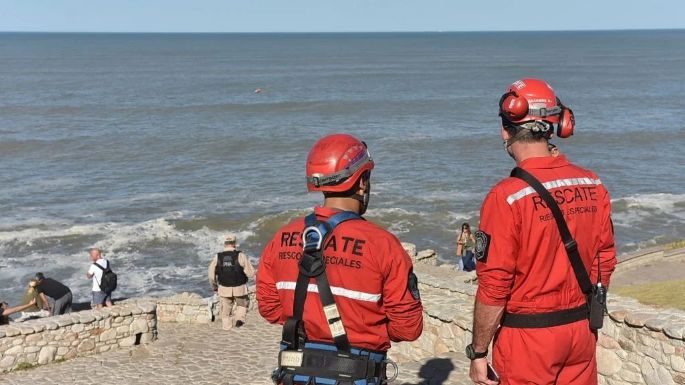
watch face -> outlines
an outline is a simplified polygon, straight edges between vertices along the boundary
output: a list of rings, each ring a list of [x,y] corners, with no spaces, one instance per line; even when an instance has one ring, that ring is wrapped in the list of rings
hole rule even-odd
[[[470,344],[466,346],[465,353],[467,357],[471,360],[482,358],[487,356],[487,349],[486,352],[480,353],[475,352],[474,348],[473,348],[472,344]]]
[[[467,357],[468,358],[472,360],[475,358],[475,352],[471,344],[470,344],[466,346],[465,353]]]

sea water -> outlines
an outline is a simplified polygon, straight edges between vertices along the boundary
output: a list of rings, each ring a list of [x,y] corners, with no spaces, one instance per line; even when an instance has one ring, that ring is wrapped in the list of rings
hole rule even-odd
[[[162,295],[184,290],[210,294],[206,280],[208,260],[221,249],[224,234],[236,231],[240,245],[256,263],[262,248],[278,227],[321,203],[321,195],[306,193],[304,167],[308,149],[321,136],[335,132],[349,132],[366,141],[375,160],[369,218],[422,249],[434,248],[445,262],[454,260],[456,231],[464,221],[477,227],[480,205],[487,191],[515,165],[502,148],[497,110],[499,97],[510,83],[522,77],[541,77],[553,85],[560,98],[575,111],[577,127],[573,138],[553,140],[573,162],[596,171],[612,195],[617,246],[620,253],[685,237],[685,31],[625,31],[617,32],[363,34],[0,34],[0,298],[16,304],[29,279],[39,270],[71,286],[77,301],[88,301],[91,283],[84,277],[89,265],[87,247],[101,247],[120,277],[119,296]]]

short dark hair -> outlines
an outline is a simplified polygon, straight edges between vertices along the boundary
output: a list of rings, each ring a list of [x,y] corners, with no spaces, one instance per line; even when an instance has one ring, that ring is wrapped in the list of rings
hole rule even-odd
[[[512,138],[513,137],[517,136],[516,141],[526,143],[532,143],[544,141],[548,141],[548,131],[544,131],[545,127],[549,130],[550,128],[546,127],[546,123],[536,121],[523,123],[520,126],[503,121],[502,125]]]
[[[45,279],[45,277],[43,273],[42,272],[38,272],[37,274],[36,272],[35,278],[39,280],[39,281]]]
[[[368,182],[371,174],[368,170],[363,173],[347,191],[337,192],[324,191],[323,194],[325,198],[341,197],[346,198],[352,197],[356,195],[359,188],[359,181],[362,180]]]

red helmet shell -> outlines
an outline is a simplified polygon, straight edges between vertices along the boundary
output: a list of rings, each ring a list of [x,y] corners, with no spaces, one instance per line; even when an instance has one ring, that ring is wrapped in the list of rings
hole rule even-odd
[[[366,144],[353,136],[346,134],[332,134],[322,138],[315,143],[309,153],[306,165],[307,187],[309,191],[343,192],[352,188],[362,174],[374,168],[374,163],[367,148]]]
[[[546,115],[546,112],[551,112],[559,110],[559,104],[555,93],[551,86],[541,79],[527,78],[516,81],[511,84],[500,102],[500,114],[514,124],[530,121],[545,121],[549,123],[559,123],[560,117],[560,111]]]

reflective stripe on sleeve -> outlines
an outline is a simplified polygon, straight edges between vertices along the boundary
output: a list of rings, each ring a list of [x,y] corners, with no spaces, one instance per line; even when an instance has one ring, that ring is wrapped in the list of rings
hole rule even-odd
[[[375,294],[351,290],[340,287],[331,286],[332,295],[339,296],[361,301],[374,302],[378,302],[381,298],[381,294]],[[296,282],[292,281],[282,281],[275,283],[278,290],[295,290]],[[312,292],[318,293],[318,285],[309,283],[307,291]]]
[[[556,188],[569,186],[590,185],[598,185],[602,184],[601,179],[583,178],[569,178],[567,179],[560,179],[546,182],[542,183],[545,188],[549,190]],[[517,192],[512,194],[507,197],[507,203],[510,205],[516,201],[536,192],[531,186],[522,189]]]

